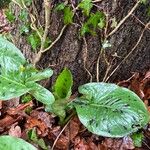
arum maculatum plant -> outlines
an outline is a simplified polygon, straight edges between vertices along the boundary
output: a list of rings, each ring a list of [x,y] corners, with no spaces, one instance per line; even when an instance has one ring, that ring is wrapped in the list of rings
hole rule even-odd
[[[76,98],[70,103],[71,90],[73,85],[73,78],[71,72],[66,68],[61,72],[52,88],[52,92],[35,82],[51,77],[54,72],[50,69],[46,69],[42,71],[37,70],[33,65],[28,63],[23,55],[19,49],[15,47],[12,43],[0,37],[0,100],[9,100],[16,97],[19,97],[27,93],[31,94],[37,100],[44,104],[46,110],[51,112],[55,114],[60,118],[60,122],[63,122],[66,117],[66,113],[70,105],[75,108],[78,116],[82,124],[92,133],[106,137],[120,138],[125,136],[130,135],[136,132],[140,129],[145,127],[148,123],[150,118],[146,107],[140,98],[133,92],[128,89],[118,86],[114,84],[106,83],[88,83],[79,87],[79,92],[81,96]],[[22,149],[27,150],[25,149],[35,150],[36,148],[32,146],[32,145],[21,139],[9,136],[0,136],[0,149],[5,149],[10,150],[14,149],[18,150]]]

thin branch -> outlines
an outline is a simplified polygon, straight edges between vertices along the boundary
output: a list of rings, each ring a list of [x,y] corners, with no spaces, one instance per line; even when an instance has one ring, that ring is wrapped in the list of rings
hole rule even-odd
[[[45,28],[44,33],[41,39],[41,47],[39,51],[36,55],[33,63],[34,66],[38,63],[42,55],[42,52],[44,49],[45,42],[48,34],[48,30],[50,26],[50,20],[49,16],[50,18],[51,8],[51,4],[49,0],[44,0],[45,14]]]
[[[70,119],[63,128],[55,140],[51,149],[52,150],[54,150],[54,148],[59,138],[66,128],[69,124],[71,120],[72,119]]]
[[[87,47],[88,47],[86,40],[86,38],[84,36],[83,38],[85,46],[85,48],[83,49],[85,49],[83,58],[84,68],[90,77],[90,82],[92,82],[92,78],[93,78],[91,73],[90,72],[87,68],[86,65],[87,55],[88,51]]]
[[[42,38],[40,51],[43,51],[46,39],[48,34],[48,30],[50,25],[50,20],[49,16],[50,18],[51,9],[51,5],[50,0],[44,0],[45,12],[45,28],[44,33]]]
[[[96,67],[96,81],[99,82],[99,63],[100,65],[101,52],[100,52],[97,60]]]
[[[137,47],[141,41],[145,31],[150,24],[150,22],[148,22],[142,32],[137,42],[133,48],[131,50],[126,56],[118,65],[111,73],[106,79],[105,81],[107,82],[109,79],[116,71],[122,64],[122,63],[126,61],[127,59],[133,52]]]
[[[145,27],[147,25],[144,23],[137,17],[133,14],[131,15],[140,23]],[[150,32],[150,28],[148,27],[147,28]]]
[[[95,1],[91,1],[94,3],[102,2],[104,0],[93,0]]]
[[[41,42],[42,40],[42,36],[38,29],[37,28],[35,24],[36,18],[35,20],[34,14],[33,16],[30,12],[29,14],[31,21],[31,25],[30,23],[31,30],[32,28],[35,32],[36,30],[36,32],[40,38]]]
[[[137,1],[137,2],[127,15],[123,18],[115,28],[115,29],[110,32],[107,37],[107,38],[113,35],[120,27],[132,14],[136,9],[139,5],[140,1]]]
[[[42,51],[43,54],[45,52],[52,48],[61,37],[62,36],[65,29],[66,29],[67,25],[64,25],[60,32],[60,33],[56,39],[52,42],[50,46],[43,50]]]

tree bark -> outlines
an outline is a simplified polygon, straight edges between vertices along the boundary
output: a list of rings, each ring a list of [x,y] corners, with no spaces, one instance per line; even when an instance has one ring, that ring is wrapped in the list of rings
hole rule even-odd
[[[147,8],[150,7],[150,2],[146,5],[140,4],[130,17],[127,19],[125,21],[113,35],[108,38],[108,39],[112,46],[106,49],[105,50],[105,60],[103,56],[100,56],[99,70],[99,81],[103,81],[105,75],[108,80],[106,82],[116,82],[116,81],[129,78],[133,72],[144,72],[150,69],[150,28],[147,27],[144,32],[145,25],[150,19],[147,15]],[[85,41],[79,35],[79,28],[76,24],[68,25],[60,39],[51,49],[43,54],[38,64],[38,68],[45,68],[50,67],[54,70],[54,74],[52,78],[45,83],[47,87],[51,85],[54,81],[59,72],[65,67],[69,68],[72,71],[74,79],[74,91],[80,85],[90,81],[90,77],[87,70],[91,73],[92,77],[92,81],[96,81],[97,71],[97,61],[100,51],[102,44],[101,42],[102,32],[97,30],[97,36],[88,35],[88,33],[85,37],[87,44],[87,50],[86,48]],[[115,17],[118,23],[128,14],[135,4],[137,2],[134,0],[103,0],[103,1],[96,3],[92,11],[98,10],[107,11],[110,19]],[[50,15],[51,22],[48,35],[53,42],[57,38],[63,26],[63,14],[59,12],[52,10],[51,17]],[[13,31],[15,38],[14,38],[17,45],[24,53],[26,58],[32,62],[35,56],[30,47],[27,43],[25,37],[19,35],[18,26],[15,26],[15,30]],[[34,2],[36,7],[38,11],[39,20],[43,26],[44,24],[44,20],[43,1],[38,0]],[[121,64],[111,76],[110,75],[115,69],[118,65],[132,50],[133,51]],[[14,6],[14,11],[18,17],[19,8]],[[133,50],[141,35],[143,31],[143,35],[143,36],[134,50]],[[74,22],[78,24],[79,20],[75,15]],[[53,7],[60,1],[53,1]],[[106,58],[110,65],[108,66],[105,61]],[[110,28],[107,32],[111,32],[114,29]],[[106,75],[106,71],[108,71],[107,77]],[[111,66],[110,70],[107,68]]]

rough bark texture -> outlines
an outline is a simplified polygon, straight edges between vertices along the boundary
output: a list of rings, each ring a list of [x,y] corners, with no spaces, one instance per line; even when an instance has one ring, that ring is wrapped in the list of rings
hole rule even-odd
[[[72,71],[74,78],[74,89],[76,89],[78,85],[89,82],[89,76],[84,67],[85,47],[83,39],[79,37],[79,27],[74,25],[69,25],[65,30],[61,38],[48,52],[44,53],[38,65],[41,68],[51,67],[54,71],[54,75],[51,81],[49,81],[45,84],[48,86],[53,82],[56,77],[56,75],[60,72],[62,68],[67,67]],[[116,53],[119,57],[115,57],[114,61],[113,60],[112,68],[109,72],[109,75],[118,64],[131,50],[134,46],[138,40],[144,27],[143,25],[136,20],[134,16],[130,16],[119,29],[114,35],[109,38],[112,47],[106,50],[106,57],[110,61],[114,58],[112,55]],[[133,52],[127,59],[118,69],[112,76],[109,81],[112,82],[122,79],[126,79],[131,76],[132,72],[144,72],[150,68],[150,30],[146,29],[143,36],[141,41],[137,47]],[[118,22],[123,19],[132,8],[136,2],[135,0],[105,0],[99,3],[96,3],[99,7],[100,10],[106,10],[107,8],[110,17],[116,17],[117,21]],[[88,70],[89,70],[93,77],[93,81],[96,81],[96,65],[101,46],[100,38],[102,34],[98,31],[96,36],[86,35],[86,38],[88,46],[88,51],[86,61],[86,66]],[[51,15],[51,23],[49,31],[49,35],[52,41],[57,37],[62,27],[63,27],[62,14],[57,12],[53,11]],[[27,44],[23,45],[25,43],[25,37],[20,37],[16,29],[15,34],[16,35],[15,40],[19,48],[21,48],[27,58],[31,61],[34,59],[34,53],[30,51],[30,47]],[[145,25],[150,19],[146,13],[146,9],[150,6],[150,2],[146,5],[140,5],[133,14],[141,20]],[[41,24],[44,24],[43,13],[42,0],[37,0],[36,3],[38,14],[41,18],[40,17]],[[100,77],[101,82],[105,74],[107,68],[103,57],[101,57],[100,62],[100,71],[99,69]],[[18,13],[18,8],[15,8],[16,16]],[[79,21],[75,16],[75,22],[79,22]],[[55,0],[54,5],[60,1],[56,1]]]

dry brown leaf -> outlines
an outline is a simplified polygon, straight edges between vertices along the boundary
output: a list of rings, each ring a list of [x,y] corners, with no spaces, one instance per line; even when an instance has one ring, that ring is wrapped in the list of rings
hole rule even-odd
[[[88,142],[86,142],[84,138],[78,137],[76,138],[75,139],[74,146],[74,150],[92,150],[91,147],[90,147]]]
[[[72,142],[77,135],[80,129],[80,127],[81,123],[80,123],[78,118],[76,117],[74,117],[70,122],[69,127],[70,131],[69,129],[70,133],[70,139]]]
[[[69,140],[68,136],[66,136],[62,134],[58,140],[55,146],[57,148],[61,150],[67,150],[69,146]]]
[[[35,126],[37,129],[37,134],[43,137],[45,137],[48,133],[48,128],[45,123],[40,120],[39,120],[36,118],[29,117],[27,120],[26,124],[25,125],[26,129],[29,130],[34,128]]]
[[[50,130],[48,134],[48,138],[52,140],[55,140],[57,136],[58,136],[61,131],[61,127],[59,126],[55,126],[57,127],[54,127]]]
[[[131,150],[135,148],[132,140],[130,137],[123,137],[125,138],[117,139],[109,138],[105,138],[105,139],[102,144],[103,145],[108,149],[115,150]]]
[[[9,130],[9,135],[12,136],[20,138],[21,136],[21,130],[20,126],[19,126],[15,124],[13,124]]]
[[[47,127],[51,129],[53,124],[54,124],[55,120],[54,121],[54,116],[51,115],[45,112],[41,111],[33,110],[30,115],[30,116],[38,119],[42,121],[46,124]]]

